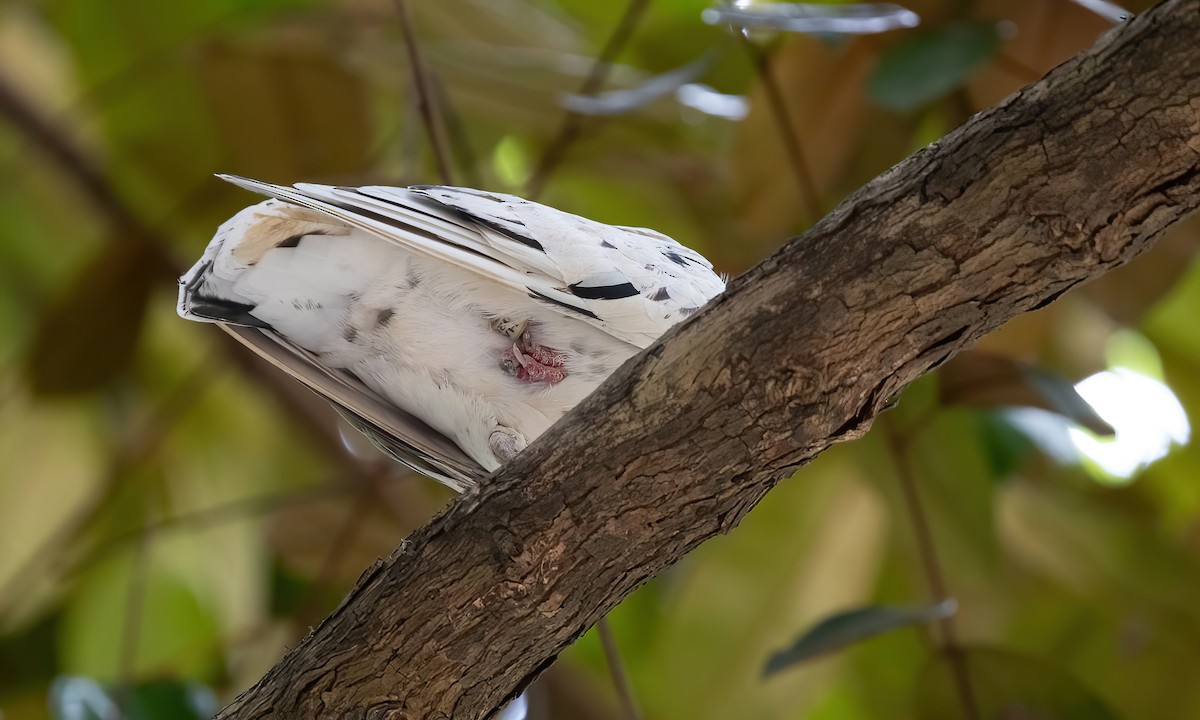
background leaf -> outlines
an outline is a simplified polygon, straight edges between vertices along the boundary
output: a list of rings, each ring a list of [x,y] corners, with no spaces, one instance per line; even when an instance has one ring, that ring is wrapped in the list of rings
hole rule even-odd
[[[928,623],[952,616],[956,609],[956,603],[952,600],[945,600],[935,605],[920,607],[900,607],[872,606],[841,612],[823,619],[803,634],[789,647],[773,654],[768,660],[764,669],[764,676],[770,676],[795,665],[887,632],[914,625]]]
[[[977,407],[1006,407],[1021,406],[1041,408],[1058,414],[1101,435],[1113,435],[1115,431],[1079,394],[1069,380],[1051,372],[1001,356],[975,351],[964,351],[939,368],[941,402],[946,405],[957,405]]]
[[[1118,716],[1098,697],[1076,679],[1058,669],[1052,661],[1036,657],[997,649],[972,647],[963,650],[962,661],[968,670],[972,689],[976,697],[980,717],[1031,720],[1117,720]],[[961,718],[963,712],[944,657],[937,657],[929,663],[919,678],[915,692],[917,717],[932,720]]]
[[[963,85],[974,72],[995,55],[1000,45],[1000,31],[995,23],[963,24],[948,25],[936,31],[919,34],[898,44],[882,56],[868,83],[871,99],[884,106],[899,111],[908,111],[934,100]]]
[[[146,259],[151,256],[142,243],[118,236],[81,270],[62,296],[43,310],[36,324],[36,333],[26,362],[31,388],[35,393],[49,396],[75,394],[94,390],[128,367],[134,354],[151,288],[158,282],[169,276],[159,264]]]

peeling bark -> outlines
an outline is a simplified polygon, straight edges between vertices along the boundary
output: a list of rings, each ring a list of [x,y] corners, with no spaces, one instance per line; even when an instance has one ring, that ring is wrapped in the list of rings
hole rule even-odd
[[[479,491],[460,500],[365,574],[338,610],[260,681],[221,713],[220,718],[474,718],[487,716],[534,678],[560,652],[637,586],[715,534],[729,531],[777,482],[833,443],[860,437],[893,396],[914,378],[1017,314],[1036,308],[1145,251],[1162,231],[1200,203],[1200,1],[1173,0],[1111,32],[1096,47],[877,178],[802,236],[732,283],[726,293],[626,366]]]

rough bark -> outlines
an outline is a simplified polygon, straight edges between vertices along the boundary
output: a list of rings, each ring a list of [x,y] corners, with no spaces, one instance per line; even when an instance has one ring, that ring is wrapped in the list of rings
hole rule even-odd
[[[1200,0],[1173,0],[1115,30],[1091,50],[874,180],[801,237],[731,284],[726,294],[627,365],[477,493],[464,497],[365,574],[340,608],[261,680],[224,711],[219,718],[471,718],[487,716],[530,681],[564,648],[643,582],[715,534],[729,531],[775,484],[831,444],[858,437],[904,385],[1018,313],[1042,306],[1070,288],[1130,260],[1200,201]]]

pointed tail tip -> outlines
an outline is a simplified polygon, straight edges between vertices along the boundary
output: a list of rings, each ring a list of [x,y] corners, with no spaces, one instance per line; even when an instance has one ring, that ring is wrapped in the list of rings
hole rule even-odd
[[[259,192],[265,187],[279,187],[268,183],[238,175],[226,173],[214,173],[215,177],[248,190]]]

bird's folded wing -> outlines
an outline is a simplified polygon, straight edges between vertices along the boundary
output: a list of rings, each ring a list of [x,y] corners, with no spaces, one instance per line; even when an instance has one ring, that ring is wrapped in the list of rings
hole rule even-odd
[[[725,288],[705,258],[657,232],[602,224],[508,195],[441,186],[347,188],[303,183],[288,187],[232,176],[221,176],[234,184],[290,203],[326,213],[347,224],[394,242],[410,251],[461,267],[497,284],[527,296],[564,315],[592,325],[638,347],[646,347],[669,328]]]
[[[414,417],[387,402],[349,374],[330,367],[321,362],[311,353],[269,330],[220,323],[224,330],[259,355],[332,403],[352,425],[367,435],[375,445],[392,458],[418,472],[434,478],[461,492],[476,486],[487,472],[445,437]]]

